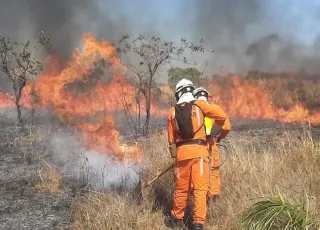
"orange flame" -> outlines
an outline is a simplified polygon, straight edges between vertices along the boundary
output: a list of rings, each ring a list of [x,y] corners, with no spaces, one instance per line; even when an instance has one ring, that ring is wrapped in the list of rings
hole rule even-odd
[[[24,89],[21,104],[26,108],[41,108],[46,107],[51,109],[58,118],[64,123],[75,128],[80,133],[84,146],[89,150],[93,150],[105,154],[110,154],[120,160],[131,160],[138,161],[142,158],[140,148],[136,146],[127,146],[119,140],[120,134],[115,128],[113,117],[113,113],[123,111],[125,106],[132,114],[137,113],[136,106],[135,87],[126,81],[123,74],[126,70],[117,56],[115,47],[107,41],[98,42],[91,34],[83,34],[83,48],[74,50],[73,54],[69,61],[63,67],[58,58],[50,57],[45,61],[50,65],[45,72],[39,75],[36,81],[27,85]],[[215,100],[225,109],[229,116],[234,118],[269,119],[287,122],[304,122],[309,121],[314,124],[320,124],[320,110],[309,111],[302,103],[297,103],[288,110],[280,109],[275,106],[271,98],[271,91],[263,89],[262,85],[254,86],[247,80],[242,80],[235,75],[232,79],[232,87],[222,86],[214,80],[207,86]],[[14,107],[14,96],[0,91],[0,107]],[[166,115],[169,110],[159,108],[153,101],[151,113],[158,115]],[[145,114],[145,100],[142,95],[139,95],[141,103],[141,114]],[[107,70],[107,74],[94,66],[101,63],[103,71]],[[110,81],[104,84],[104,80]],[[34,103],[36,97],[38,103]]]
[[[233,76],[232,78],[233,87],[227,88],[220,87],[215,81],[209,87],[209,91],[213,96],[214,100],[224,108],[230,117],[236,118],[257,119],[264,119],[277,120],[283,122],[309,122],[312,124],[316,125],[320,124],[320,110],[309,111],[302,103],[296,103],[288,110],[281,108],[277,108],[272,101],[271,93],[270,90],[265,89],[261,86],[255,86],[250,84],[249,80],[242,80],[237,76]]]
[[[29,84],[25,87],[21,101],[22,105],[27,108],[32,108],[32,102],[31,98],[34,93],[39,100],[35,107],[49,107],[62,122],[73,127],[77,130],[81,132],[84,145],[90,150],[94,150],[105,154],[110,153],[119,160],[129,159],[134,160],[140,160],[140,150],[137,146],[127,147],[119,142],[119,132],[115,129],[113,119],[110,112],[123,111],[123,102],[126,92],[134,92],[134,87],[124,80],[121,70],[125,70],[116,54],[115,47],[110,43],[106,41],[98,42],[91,34],[83,34],[83,50],[75,49],[71,58],[63,69],[54,58],[49,59],[51,65],[46,72],[41,74],[33,85]],[[103,84],[98,74],[94,73],[93,67],[95,63],[102,59],[109,64],[107,68],[112,79],[109,84]],[[1,106],[12,106],[15,104],[9,103],[9,96],[0,94]],[[134,97],[127,96],[128,103],[133,103]]]
[[[3,93],[3,92],[0,88],[0,105],[1,109],[3,107],[13,107],[15,103],[14,104],[14,99],[13,95]]]

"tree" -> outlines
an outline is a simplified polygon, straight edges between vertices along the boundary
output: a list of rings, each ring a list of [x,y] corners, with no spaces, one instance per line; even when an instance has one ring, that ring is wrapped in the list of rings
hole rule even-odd
[[[21,110],[20,101],[22,94],[22,90],[26,85],[27,81],[37,76],[39,72],[43,70],[43,65],[35,57],[35,53],[42,47],[47,47],[47,48],[51,46],[50,39],[42,30],[41,32],[37,34],[37,38],[35,44],[32,45],[30,41],[23,43],[13,42],[7,37],[0,35],[0,71],[5,77],[9,78],[12,82],[13,87],[15,95],[15,103],[17,111],[18,121],[20,125],[23,125],[23,120],[21,116]]]
[[[190,68],[182,68],[176,67],[174,68],[170,68],[168,71],[168,81],[171,88],[174,88],[176,83],[182,79],[185,78],[192,81],[192,82],[198,86],[199,86],[202,75],[202,73],[197,69],[192,67]]]
[[[131,58],[132,62],[124,63],[132,73],[136,81],[135,87],[137,88],[136,99],[139,109],[139,118],[140,116],[141,102],[140,100],[141,96],[145,98],[146,113],[146,117],[144,125],[143,133],[146,137],[149,131],[149,127],[151,106],[151,97],[156,85],[156,76],[160,76],[160,72],[163,72],[162,68],[173,61],[178,61],[189,65],[188,59],[184,55],[188,49],[191,53],[198,52],[205,52],[206,50],[200,45],[196,45],[190,42],[185,39],[181,39],[181,44],[177,45],[170,41],[166,41],[154,36],[146,36],[140,35],[134,39],[130,39],[129,35],[124,35],[119,41],[117,45],[118,47],[118,52],[125,54]],[[191,63],[195,65],[198,63]]]

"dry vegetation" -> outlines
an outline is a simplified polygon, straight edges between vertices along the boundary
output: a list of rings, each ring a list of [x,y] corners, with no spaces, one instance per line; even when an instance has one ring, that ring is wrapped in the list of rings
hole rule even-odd
[[[44,162],[40,170],[38,170],[38,174],[40,181],[35,186],[35,188],[39,191],[53,193],[57,193],[61,192],[62,186],[62,176],[58,169],[54,165],[50,165],[44,161]]]
[[[239,92],[234,92],[234,89],[243,87],[243,90],[253,93],[252,89],[259,89],[259,91],[270,92],[270,96],[272,103],[277,108],[289,109],[297,103],[302,103],[311,111],[320,109],[320,85],[319,76],[306,76],[299,73],[295,74],[287,74],[283,73],[279,74],[275,74],[256,72],[252,72],[248,73],[248,76],[240,78],[237,84],[233,79],[234,75],[215,75],[210,78],[205,78],[201,79],[201,85],[206,87],[213,95],[215,97],[219,96],[220,100],[219,104],[223,106],[229,104],[232,100],[236,100],[241,97],[245,97],[247,103],[249,104],[252,99],[246,95],[239,94]],[[162,85],[160,89],[162,94],[159,101],[172,102],[174,94],[172,88],[170,89],[168,85]]]
[[[295,203],[300,203],[301,197],[306,197],[308,202],[307,209],[311,218],[316,219],[320,217],[320,189],[320,148],[319,141],[312,136],[310,127],[288,132],[284,130],[275,134],[274,130],[267,132],[233,132],[228,140],[228,159],[225,165],[221,168],[222,186],[221,198],[210,204],[206,229],[242,229],[239,219],[244,211],[263,197],[274,197],[280,192],[286,196],[289,200]],[[143,191],[144,202],[140,205],[135,204],[126,192],[107,192],[103,193],[93,192],[77,201],[75,205],[76,212],[75,216],[74,229],[166,229],[163,224],[163,213],[171,209],[173,186],[173,175],[171,171],[158,181]],[[167,151],[166,135],[152,136],[149,141],[144,142],[144,161],[146,169],[143,175],[143,180],[148,180],[172,162]],[[227,156],[222,152],[221,158]],[[249,229],[243,226],[243,229]]]
[[[149,187],[143,190],[143,203],[137,204],[130,195],[132,191],[125,178],[120,186],[107,190],[95,190],[87,184],[75,183],[64,177],[55,165],[60,166],[51,158],[54,153],[48,150],[49,129],[38,125],[23,134],[11,127],[2,127],[1,139],[2,157],[0,163],[1,169],[1,189],[0,228],[30,229],[34,228],[45,229],[76,229],[166,229],[163,223],[164,214],[171,209],[174,185],[172,170]],[[292,125],[280,125],[270,122],[270,128],[268,123],[250,121],[250,126],[248,123],[234,122],[234,128],[226,142],[228,153],[221,152],[222,161],[228,156],[226,163],[221,167],[222,189],[221,197],[211,204],[209,208],[206,229],[268,229],[252,227],[262,225],[261,217],[269,215],[254,215],[262,206],[251,206],[258,203],[268,207],[278,205],[272,212],[277,212],[284,207],[288,207],[290,214],[297,214],[298,221],[308,217],[311,221],[320,218],[320,148],[320,128],[303,127]],[[143,181],[148,181],[173,161],[169,155],[165,131],[150,135],[149,139],[141,138],[140,143],[143,147],[144,156],[142,177]],[[241,218],[245,212],[248,221],[251,228],[240,223]],[[271,229],[284,229],[281,220],[271,220],[279,226]],[[187,209],[186,222],[190,219],[191,206]],[[89,176],[90,171],[84,171],[83,177]],[[280,192],[283,198],[276,198]]]
[[[272,102],[277,108],[282,108],[287,110],[297,103],[302,103],[310,110],[315,110],[319,108],[320,94],[320,82],[318,77],[310,78],[303,75],[295,74],[290,75],[284,74],[275,75],[265,74],[257,72],[258,73],[249,73],[249,75],[240,81],[241,85],[246,85],[271,92],[270,94]],[[221,97],[229,97],[230,95],[226,89],[234,87],[234,85],[230,78],[220,78],[218,77],[213,79],[213,87],[221,87],[220,89]],[[221,90],[222,87],[223,93]]]

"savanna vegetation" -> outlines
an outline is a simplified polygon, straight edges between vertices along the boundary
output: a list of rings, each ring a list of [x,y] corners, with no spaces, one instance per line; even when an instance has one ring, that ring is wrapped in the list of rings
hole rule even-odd
[[[234,132],[228,140],[228,153],[221,152],[222,159],[228,156],[226,163],[221,167],[222,187],[221,197],[209,205],[208,216],[208,221],[205,229],[319,229],[319,213],[320,176],[319,172],[320,154],[319,141],[313,138],[308,127],[295,132],[265,130],[267,135],[256,132]],[[76,203],[75,221],[73,225],[75,229],[166,229],[163,224],[163,213],[170,211],[174,186],[172,172],[169,172],[150,187],[143,191],[144,201],[138,206],[131,197],[129,189],[117,192],[92,192]],[[143,175],[142,180],[151,179],[155,174],[165,168],[172,161],[167,150],[166,135],[156,135],[144,143],[144,163],[149,166]],[[190,205],[185,220],[190,222]]]
[[[319,129],[313,126],[298,125],[286,126],[275,123],[267,128],[262,121],[255,130],[251,122],[241,126],[233,119],[233,129],[226,141],[227,151],[221,149],[221,159],[226,158],[225,164],[221,167],[222,191],[220,198],[210,204],[208,211],[206,229],[319,229],[320,208],[320,160]],[[36,123],[27,124],[22,134],[13,123],[3,129],[1,147],[5,158],[0,165],[4,168],[1,194],[4,199],[14,202],[19,196],[25,205],[12,207],[11,202],[0,212],[7,218],[15,212],[19,214],[5,223],[7,227],[21,218],[19,210],[34,212],[32,216],[36,219],[40,217],[56,227],[60,220],[65,220],[67,213],[71,215],[68,225],[75,229],[165,229],[162,215],[171,209],[174,186],[172,171],[142,191],[143,201],[139,203],[132,194],[133,188],[129,186],[126,180],[111,189],[96,188],[82,178],[88,178],[91,169],[85,168],[81,172],[81,178],[72,176],[70,172],[63,169],[74,159],[63,158],[64,163],[58,166],[53,165],[56,152],[47,150],[53,132],[60,132],[57,128],[53,131],[51,120],[40,130]],[[181,62],[187,65],[188,61],[182,54],[186,48],[194,52],[204,52],[203,46],[195,46],[183,39],[181,46],[153,37],[139,36],[133,39],[125,35],[119,42],[117,52],[122,55],[132,54],[139,61],[125,63],[130,71],[127,76],[135,88],[135,101],[139,111],[133,142],[142,147],[142,163],[144,170],[137,173],[142,181],[147,181],[170,164],[173,160],[169,155],[166,134],[150,127],[152,99],[159,103],[169,105],[173,103],[173,90],[175,83],[183,77],[194,81],[195,86],[206,86],[224,109],[227,103],[241,97],[243,105],[252,106],[252,100],[260,99],[260,95],[267,95],[269,105],[286,111],[301,102],[312,114],[320,110],[320,82],[316,76],[308,76],[304,73],[286,74],[271,74],[254,71],[245,76],[236,77],[232,74],[225,76],[219,75],[207,76],[199,67],[173,68],[165,69],[164,67],[179,57]],[[49,38],[40,33],[34,47],[28,43],[10,43],[6,37],[0,37],[0,55],[2,76],[11,79],[15,94],[14,98],[18,113],[18,122],[22,124],[20,100],[22,91],[28,81],[35,77],[42,71],[43,65],[33,56],[36,50],[49,46]],[[168,74],[168,84],[159,84],[156,80],[163,68]],[[142,99],[145,106],[145,117],[144,124],[140,121]],[[185,217],[186,224],[190,221],[192,206],[189,205]],[[61,216],[54,221],[50,220],[50,214],[53,209]],[[45,207],[55,207],[44,213],[36,213],[32,201],[40,212]],[[51,202],[38,203],[38,193]],[[11,183],[18,186],[22,183],[20,190],[13,192]],[[16,170],[10,170],[18,158],[20,163]],[[52,204],[61,200],[67,204],[61,206]],[[60,119],[59,128],[68,129]],[[99,128],[90,133],[104,133]],[[79,116],[72,122],[74,123],[83,117]],[[30,221],[29,225],[34,227],[35,221]],[[77,153],[76,157],[80,158],[82,153]],[[23,159],[29,164],[24,166]],[[13,135],[6,137],[7,132]],[[122,105],[125,111],[127,105]],[[58,108],[62,110],[65,105]],[[139,134],[145,135],[138,138]]]

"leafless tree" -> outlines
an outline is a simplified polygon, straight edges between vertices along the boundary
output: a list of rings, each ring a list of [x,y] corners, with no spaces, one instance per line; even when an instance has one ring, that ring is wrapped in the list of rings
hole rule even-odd
[[[43,70],[43,66],[41,62],[36,59],[35,54],[39,49],[44,47],[49,48],[51,45],[49,36],[42,31],[37,34],[37,38],[33,45],[30,41],[24,43],[12,42],[8,37],[0,35],[0,70],[4,76],[11,80],[15,95],[15,103],[17,111],[19,125],[23,125],[23,120],[21,114],[21,108],[20,101],[22,94],[22,89],[26,86],[27,80],[33,79],[35,77]]]
[[[133,63],[129,62],[125,64],[127,67],[133,74],[136,81],[136,86],[137,90],[136,101],[139,109],[138,114],[139,119],[138,126],[140,126],[140,115],[141,104],[140,97],[144,97],[146,109],[146,117],[143,129],[143,134],[148,137],[150,118],[152,92],[156,85],[156,76],[159,76],[161,71],[165,71],[160,69],[173,61],[178,61],[183,63],[196,65],[198,63],[189,63],[185,53],[190,50],[190,53],[207,51],[201,44],[197,45],[187,41],[186,39],[181,39],[181,44],[177,45],[171,41],[165,41],[158,37],[152,36],[146,36],[140,35],[136,38],[130,39],[129,35],[124,35],[119,41],[117,45],[118,47],[118,52],[128,55],[134,60]]]

